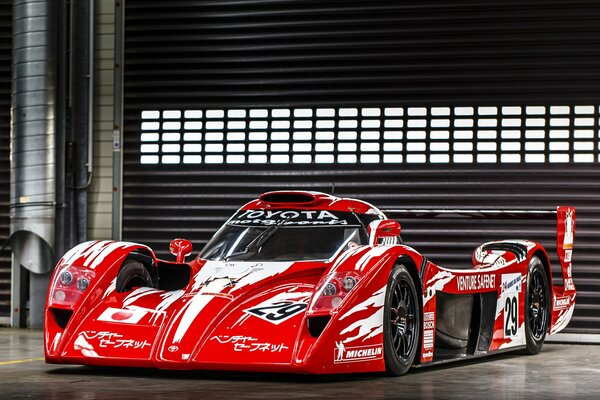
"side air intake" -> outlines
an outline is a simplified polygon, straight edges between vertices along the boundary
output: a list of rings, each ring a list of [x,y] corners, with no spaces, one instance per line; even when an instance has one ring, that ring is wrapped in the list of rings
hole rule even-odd
[[[318,338],[325,328],[329,322],[332,316],[326,315],[328,316],[323,316],[311,317],[307,318],[307,323],[309,332],[312,337]]]
[[[520,262],[526,259],[527,253],[527,247],[521,244],[516,243],[504,242],[494,242],[492,243],[487,243],[482,246],[482,250],[486,251],[491,250],[496,250],[512,252],[516,256],[518,261]]]
[[[55,308],[50,308],[50,310],[55,319],[56,323],[58,324],[61,329],[65,329],[74,311],[70,310]]]

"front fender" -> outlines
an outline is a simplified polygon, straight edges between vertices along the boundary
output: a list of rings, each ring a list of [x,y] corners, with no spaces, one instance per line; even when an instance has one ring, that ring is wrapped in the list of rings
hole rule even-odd
[[[410,247],[401,245],[381,245],[377,246],[366,246],[349,250],[349,254],[340,255],[341,261],[336,262],[330,272],[356,271],[362,275],[361,279],[354,289],[350,292],[338,309],[332,312],[331,318],[318,338],[312,338],[307,329],[302,330],[298,339],[299,347],[296,358],[296,362],[303,365],[303,370],[314,373],[353,373],[386,370],[383,355],[383,321],[385,297],[390,273],[399,258],[409,261],[406,266],[417,278],[424,257]]]
[[[117,241],[87,241],[76,246],[65,254],[58,263],[52,275],[47,296],[44,328],[45,352],[47,361],[52,362],[60,353],[60,343],[66,343],[71,332],[75,331],[82,321],[100,301],[114,289],[114,285],[118,271],[123,261],[134,251],[141,252],[154,260],[156,266],[156,257],[150,248],[141,244]],[[62,328],[56,319],[56,314],[52,311],[53,305],[54,287],[60,271],[69,266],[84,267],[94,272],[95,278],[90,282],[88,287],[76,303],[68,305],[62,305],[58,308],[70,314],[67,324]]]
[[[152,257],[156,263],[156,258],[153,251],[149,247],[142,244],[122,241],[106,241],[90,241],[79,244],[67,252],[58,263],[55,270],[64,265],[79,265],[94,270],[97,274],[102,275],[116,263],[122,260],[133,251],[140,251]]]

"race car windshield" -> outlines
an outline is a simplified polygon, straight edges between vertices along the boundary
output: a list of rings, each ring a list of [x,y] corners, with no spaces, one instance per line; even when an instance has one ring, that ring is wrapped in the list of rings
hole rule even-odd
[[[360,226],[310,227],[275,225],[264,227],[226,225],[212,238],[199,255],[201,259],[214,260],[241,261],[292,261],[329,259],[336,254],[352,245],[351,243],[363,244]],[[260,245],[256,245],[257,239],[261,241]]]

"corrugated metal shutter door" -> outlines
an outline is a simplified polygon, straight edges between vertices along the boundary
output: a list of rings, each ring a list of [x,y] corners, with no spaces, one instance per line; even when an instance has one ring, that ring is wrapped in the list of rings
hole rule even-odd
[[[600,185],[598,130],[600,78],[600,26],[600,6],[595,2],[481,2],[313,1],[125,1],[124,207],[123,238],[148,243],[166,258],[169,240],[180,235],[190,238],[198,250],[237,206],[267,190],[286,188],[310,189],[363,198],[383,208],[540,209],[566,204],[579,207],[574,264],[575,282],[579,290],[578,306],[569,332],[600,333]],[[532,220],[402,219],[404,240],[441,264],[452,265],[468,262],[473,248],[483,240],[514,237],[538,239],[550,248],[555,247],[553,222]]]
[[[9,151],[10,139],[11,80],[12,48],[12,1],[0,1],[0,242],[7,240],[10,234],[9,203],[10,177]],[[11,256],[9,251],[5,250],[0,255],[0,316],[10,316],[10,293],[11,271]]]

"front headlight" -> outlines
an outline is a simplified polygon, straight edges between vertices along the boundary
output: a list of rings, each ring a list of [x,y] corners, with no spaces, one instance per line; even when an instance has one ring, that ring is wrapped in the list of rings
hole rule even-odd
[[[309,313],[319,313],[331,312],[338,308],[346,296],[356,285],[360,279],[360,275],[357,271],[334,272],[325,276],[317,286],[316,290],[309,308]]]
[[[88,287],[90,283],[95,277],[94,271],[84,267],[71,265],[67,265],[62,267],[55,275],[50,287],[49,301],[48,305],[63,308],[73,308]]]

